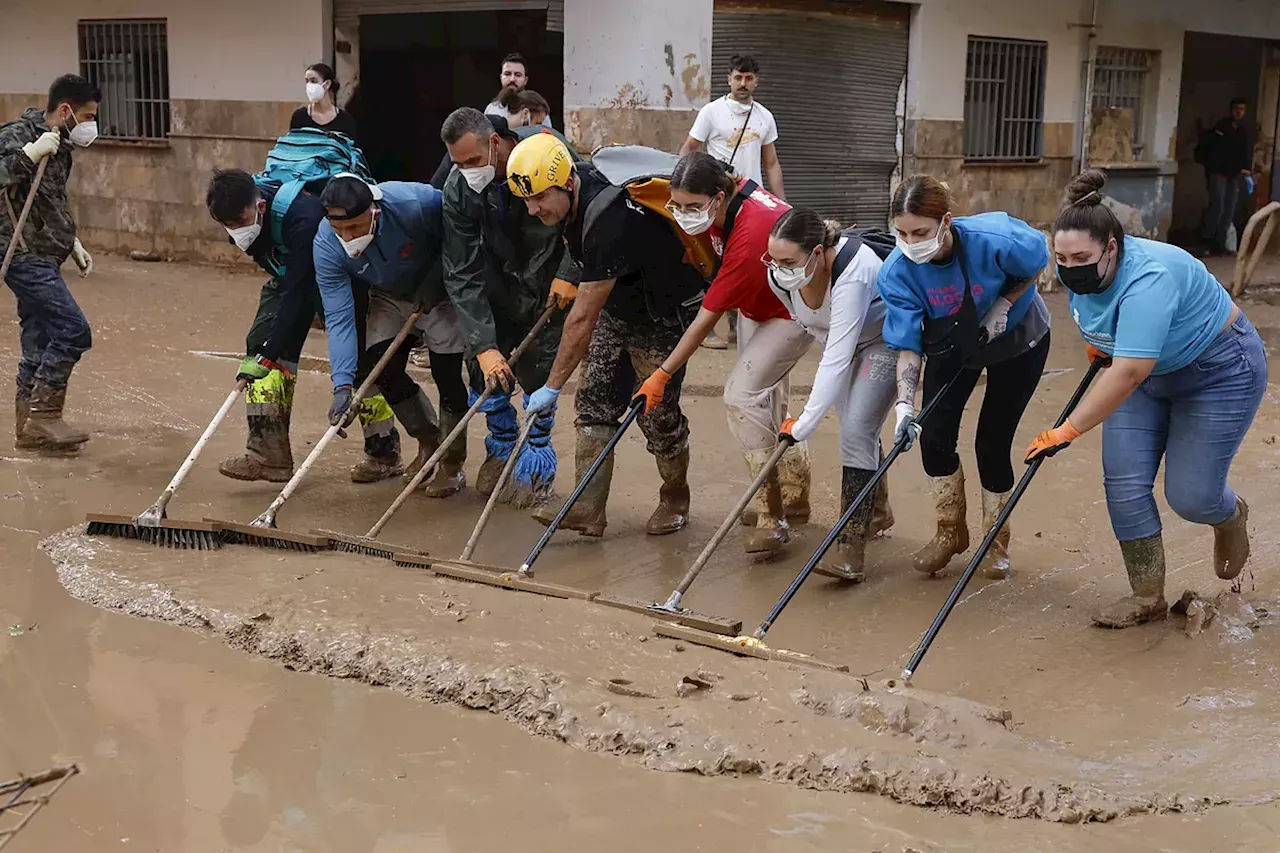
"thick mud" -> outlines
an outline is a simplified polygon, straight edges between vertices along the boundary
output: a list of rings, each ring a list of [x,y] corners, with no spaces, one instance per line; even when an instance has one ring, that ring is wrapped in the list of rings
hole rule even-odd
[[[1265,839],[1275,835],[1280,748],[1274,616],[1280,606],[1273,518],[1278,425],[1270,393],[1232,476],[1252,506],[1253,559],[1240,594],[1212,576],[1211,532],[1165,513],[1170,599],[1191,588],[1215,613],[1112,633],[1089,627],[1088,610],[1125,593],[1124,572],[1105,516],[1096,436],[1088,436],[1044,467],[1012,518],[1011,580],[974,581],[907,691],[887,689],[949,590],[968,553],[932,581],[911,570],[910,557],[933,533],[932,503],[916,456],[905,456],[892,473],[895,528],[868,547],[868,582],[853,587],[812,579],[771,631],[768,643],[850,665],[850,675],[740,657],[652,636],[652,619],[618,610],[468,584],[346,553],[307,555],[236,546],[212,553],[164,551],[134,542],[84,538],[70,525],[80,512],[137,512],[154,500],[215,406],[235,367],[206,353],[234,351],[252,308],[250,281],[216,272],[108,261],[97,291],[84,297],[97,339],[70,397],[71,417],[91,425],[95,437],[78,460],[50,460],[7,454],[5,537],[29,549],[41,534],[65,589],[98,607],[179,625],[251,656],[453,707],[483,710],[542,738],[559,754],[611,753],[607,774],[661,770],[701,776],[751,777],[775,784],[716,781],[705,803],[748,795],[778,803],[805,794],[875,812],[881,834],[846,834],[878,849],[1096,849],[1101,837],[1130,849],[1197,849],[1188,838]],[[538,579],[646,599],[664,599],[748,481],[741,455],[724,440],[724,411],[717,398],[687,395],[693,434],[693,524],[674,537],[643,536],[659,479],[638,432],[622,441],[604,540],[557,536],[538,563]],[[731,533],[685,601],[694,609],[743,619],[748,631],[767,611],[835,516],[840,484],[833,422],[812,441],[814,518],[779,561],[752,566],[741,553],[745,529]],[[399,482],[357,488],[345,480],[358,446],[337,443],[279,517],[284,528],[364,531],[399,491]],[[250,520],[273,498],[275,487],[224,480],[215,462],[242,447],[243,426],[230,420],[169,510],[174,517]],[[411,499],[383,537],[451,557],[461,550],[482,504],[470,491],[446,502]],[[1063,334],[1018,438],[1027,440],[1055,416],[1079,378],[1082,359]],[[542,529],[524,514],[501,507],[476,556],[482,562],[516,567]],[[327,376],[303,372],[292,434],[298,460],[323,429]],[[693,362],[694,387],[716,388],[731,364],[731,354],[703,351]],[[1243,305],[1259,328],[1280,328],[1280,310],[1261,299]],[[563,459],[572,455],[567,405],[554,434]],[[969,496],[971,542],[979,542],[976,483]],[[306,367],[323,367],[323,337],[315,335]],[[192,320],[177,305],[196,297],[209,304]],[[481,459],[481,431],[472,428],[470,474]],[[1109,824],[1064,835],[1049,824]],[[501,774],[502,759],[480,752],[473,759]],[[142,362],[167,364],[165,375],[136,372]],[[1055,321],[1067,328],[1063,299],[1052,296]],[[971,460],[972,423],[966,422],[961,453]],[[16,328],[0,347],[14,359]],[[295,722],[300,734],[315,724],[302,713]],[[809,382],[813,366],[807,358],[797,382]],[[18,621],[21,601],[0,608]],[[374,849],[341,845],[295,849]]]

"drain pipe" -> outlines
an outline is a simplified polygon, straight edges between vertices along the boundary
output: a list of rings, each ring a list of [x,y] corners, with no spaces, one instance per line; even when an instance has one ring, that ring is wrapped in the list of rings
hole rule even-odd
[[[1097,57],[1097,39],[1096,35],[1099,0],[1091,0],[1091,16],[1088,24],[1077,25],[1087,29],[1085,44],[1086,62],[1083,99],[1080,122],[1080,139],[1076,172],[1078,173],[1088,167],[1089,159],[1089,140],[1091,129],[1092,105]]]

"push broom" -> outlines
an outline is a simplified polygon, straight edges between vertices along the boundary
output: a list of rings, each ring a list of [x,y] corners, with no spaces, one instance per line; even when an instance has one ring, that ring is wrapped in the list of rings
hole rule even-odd
[[[469,422],[493,393],[494,389],[486,387],[460,420],[441,442],[439,447],[411,479],[407,485],[383,514],[363,536],[345,534],[326,530],[316,532],[327,538],[332,549],[389,559],[393,559],[399,554],[415,554],[422,556],[421,551],[381,541],[377,538],[386,525],[435,467],[451,445],[463,435]],[[553,304],[547,307],[519,345],[512,352],[507,364],[515,364],[523,355],[557,310],[557,306]]]
[[[1032,461],[1020,479],[1006,504],[976,551],[919,644],[901,675],[902,683],[907,686],[923,659],[981,563],[1046,457],[1042,456]],[[1109,364],[1109,359],[1097,359],[1092,361],[1088,370],[1053,427],[1061,427],[1079,403],[1099,371]]]
[[[233,544],[246,544],[290,550],[312,552],[330,548],[328,537],[311,534],[302,534],[276,529],[276,517],[279,510],[289,500],[327,446],[344,428],[347,417],[343,417],[329,427],[280,493],[262,514],[248,525],[217,520],[213,521],[223,541]],[[426,309],[420,304],[410,316],[354,394],[348,408],[348,413],[353,413],[368,394],[391,359],[409,336]]]
[[[223,547],[216,524],[206,521],[178,521],[167,518],[167,506],[193,467],[201,453],[248,385],[247,380],[241,379],[229,394],[212,420],[205,429],[172,479],[152,506],[135,517],[101,514],[87,514],[85,535],[97,536],[101,535],[138,540],[169,547],[202,550],[215,550]]]

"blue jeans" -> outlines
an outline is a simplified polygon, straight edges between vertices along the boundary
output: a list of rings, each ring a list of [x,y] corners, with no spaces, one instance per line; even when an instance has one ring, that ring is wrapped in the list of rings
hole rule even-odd
[[[1236,509],[1236,496],[1226,482],[1230,465],[1259,407],[1267,382],[1267,361],[1263,343],[1243,311],[1192,364],[1169,374],[1148,377],[1103,425],[1103,471],[1109,515],[1117,539],[1123,542],[1155,536],[1163,529],[1152,490],[1162,455],[1165,459],[1165,496],[1170,506],[1182,519],[1201,524],[1218,524],[1230,518]]]
[[[1241,180],[1241,175],[1231,175],[1209,174],[1207,184],[1209,203],[1204,222],[1202,237],[1218,250],[1225,249],[1228,229],[1233,221],[1236,211]]]
[[[91,331],[87,320],[71,294],[57,267],[49,261],[31,258],[14,261],[6,273],[5,282],[16,296],[21,332],[21,357],[18,368],[17,383],[19,396],[29,396],[33,385],[38,382],[55,389],[65,388],[74,367],[92,344]]]

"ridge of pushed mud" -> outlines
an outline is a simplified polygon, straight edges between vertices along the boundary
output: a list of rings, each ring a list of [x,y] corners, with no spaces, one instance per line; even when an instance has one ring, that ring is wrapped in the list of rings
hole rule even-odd
[[[1149,780],[1131,780],[1128,788],[1109,787],[1089,778],[1083,761],[1053,746],[1026,739],[995,720],[965,711],[966,700],[944,706],[868,689],[849,676],[748,659],[648,639],[650,620],[577,602],[550,600],[449,581],[349,555],[289,555],[245,549],[199,556],[184,552],[148,552],[145,545],[86,539],[74,528],[42,541],[69,593],[96,606],[175,624],[219,637],[233,648],[279,662],[288,668],[388,687],[411,697],[494,713],[528,731],[580,749],[629,757],[650,769],[714,775],[749,776],[815,790],[880,794],[905,804],[1069,823],[1110,820],[1128,815],[1195,811],[1228,802],[1223,798],[1157,792]],[[366,594],[383,573],[395,580],[396,595]],[[610,677],[624,673],[630,691],[609,692]]]

